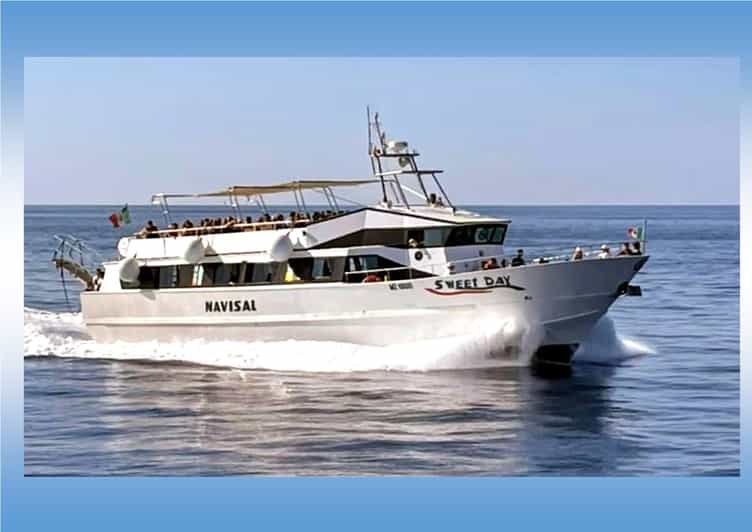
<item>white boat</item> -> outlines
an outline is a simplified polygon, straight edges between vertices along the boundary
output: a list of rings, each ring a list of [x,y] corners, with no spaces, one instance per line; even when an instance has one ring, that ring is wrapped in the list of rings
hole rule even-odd
[[[190,339],[249,341],[310,340],[380,345],[469,334],[492,322],[507,327],[502,357],[515,356],[529,331],[536,331],[536,361],[567,363],[596,322],[620,296],[640,292],[628,284],[649,258],[645,254],[598,258],[595,252],[585,252],[579,261],[561,253],[514,267],[503,246],[511,220],[484,216],[454,207],[439,179],[440,170],[422,169],[406,142],[388,141],[377,117],[369,115],[369,151],[374,177],[355,180],[295,180],[276,185],[238,186],[202,194],[156,194],[152,200],[162,206],[166,221],[171,218],[169,202],[181,198],[221,198],[234,208],[233,220],[209,225],[143,232],[119,240],[117,260],[103,262],[101,285],[81,293],[82,315],[88,331],[98,341],[184,341]],[[370,186],[379,190],[380,202],[343,211],[340,187]],[[265,197],[281,193],[293,194],[297,210],[289,217],[272,216]],[[240,204],[245,197],[266,214],[261,221],[246,218]],[[304,196],[319,191],[328,204],[326,213],[309,208]],[[70,241],[63,238],[57,263],[75,273],[75,261],[63,257]]]

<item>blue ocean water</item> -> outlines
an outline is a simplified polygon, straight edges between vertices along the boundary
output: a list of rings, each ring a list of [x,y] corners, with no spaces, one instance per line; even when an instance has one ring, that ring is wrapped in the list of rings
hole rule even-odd
[[[507,234],[508,249],[523,247],[529,255],[591,243],[624,240],[626,228],[647,218],[649,263],[634,281],[643,288],[643,298],[620,298],[583,348],[569,374],[542,375],[524,366],[467,369],[483,352],[483,342],[468,338],[427,353],[423,345],[377,348],[292,341],[272,344],[133,344],[97,345],[88,338],[79,320],[76,283],[66,283],[67,298],[50,259],[54,233],[71,233],[89,242],[105,257],[112,257],[119,234],[105,220],[115,206],[28,206],[25,211],[25,473],[33,475],[404,475],[739,475],[739,208],[734,206],[473,207],[477,211],[514,220]],[[135,228],[151,217],[159,224],[159,214],[150,207],[131,207]],[[224,208],[207,207],[178,214],[197,218],[224,213]]]

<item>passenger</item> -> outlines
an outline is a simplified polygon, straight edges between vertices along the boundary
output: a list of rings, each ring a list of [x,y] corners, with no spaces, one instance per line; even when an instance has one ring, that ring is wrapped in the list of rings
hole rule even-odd
[[[577,246],[574,251],[573,256],[572,254],[571,260],[582,260],[584,257],[583,251],[581,247]]]
[[[637,241],[632,244],[633,247],[631,253],[633,255],[642,255],[642,251],[640,242],[638,241]]]
[[[631,255],[630,247],[628,242],[624,242],[621,246],[620,250],[616,256],[620,256]]]
[[[600,250],[601,250],[597,257],[600,259],[605,259],[611,257],[611,255],[609,247],[605,244],[602,244]]]
[[[506,268],[508,265],[506,258],[502,258],[500,265],[500,268]]]
[[[536,259],[533,262],[537,264],[545,264],[549,262],[545,257],[540,257]]]
[[[441,197],[442,196],[438,196],[436,203],[436,206],[439,207],[443,207],[445,206],[443,201]]]
[[[182,231],[182,234],[186,235],[190,234],[194,234],[193,228],[194,226],[192,222],[188,219],[186,219],[181,226]]]
[[[491,270],[492,269],[497,269],[500,267],[498,262],[496,258],[490,258],[487,262],[487,269]]]
[[[409,238],[407,243],[409,248],[415,248],[419,247],[419,245],[416,239],[412,238]]]
[[[512,259],[511,264],[512,267],[520,266],[525,265],[524,252],[521,248],[517,250],[517,255]]]
[[[445,275],[453,275],[455,272],[456,268],[454,264],[450,262],[451,263],[448,263],[447,262]]]
[[[375,274],[371,273],[366,276],[362,281],[362,283],[378,282],[382,282],[382,278],[379,276]]]
[[[150,220],[148,220],[144,228],[139,232],[139,236],[143,238],[150,238],[157,237],[156,233],[158,230],[157,226]]]
[[[428,205],[431,206],[436,206],[437,204],[437,197],[436,193],[430,193],[429,196],[428,201]]]
[[[92,286],[94,291],[99,291],[101,287],[104,275],[104,270],[101,268],[97,268],[96,273],[92,281]]]

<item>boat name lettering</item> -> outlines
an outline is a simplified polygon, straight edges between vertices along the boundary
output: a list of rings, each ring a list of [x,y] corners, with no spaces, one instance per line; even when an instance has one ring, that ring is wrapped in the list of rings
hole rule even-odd
[[[211,301],[205,301],[205,312],[248,312],[257,311],[256,307],[255,300],[251,299],[252,300],[233,300]]]
[[[498,276],[486,276],[463,279],[438,279],[434,281],[434,290],[484,290],[496,288],[510,288],[518,290],[524,290],[524,288],[512,284],[509,275],[502,275]]]

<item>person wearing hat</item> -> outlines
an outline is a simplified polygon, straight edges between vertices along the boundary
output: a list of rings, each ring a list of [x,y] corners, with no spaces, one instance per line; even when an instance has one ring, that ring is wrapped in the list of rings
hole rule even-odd
[[[511,259],[511,266],[513,267],[518,266],[525,265],[525,260],[523,254],[524,253],[522,249],[518,249],[517,251],[517,255]]]
[[[571,260],[582,260],[584,257],[583,252],[581,247],[577,246],[574,251],[573,256],[572,254]]]
[[[611,257],[610,250],[606,244],[602,244],[600,250],[601,248],[601,250],[598,256],[599,259],[603,259]]]

